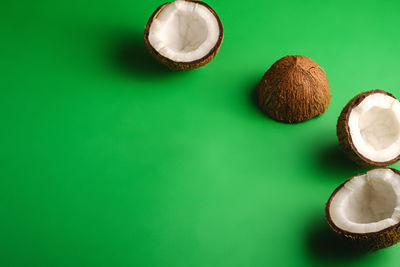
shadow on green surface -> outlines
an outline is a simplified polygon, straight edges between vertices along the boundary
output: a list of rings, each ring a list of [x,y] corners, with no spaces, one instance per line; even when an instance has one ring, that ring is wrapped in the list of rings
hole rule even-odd
[[[344,240],[340,239],[329,227],[327,223],[322,218],[312,222],[306,232],[306,244],[311,256],[315,259],[326,261],[326,260],[337,261],[344,261],[361,259],[362,258],[369,254],[369,253],[356,248]]]
[[[251,104],[255,107],[261,112],[261,111],[258,106],[257,88],[257,87],[259,82],[255,83],[251,88],[251,89],[249,97]]]
[[[349,170],[353,170],[357,168],[354,162],[352,162],[342,150],[340,147],[338,143],[330,143],[323,146],[321,147],[319,153],[320,153],[319,158],[321,162],[322,165],[328,168],[329,167],[336,169],[339,167],[340,169]]]
[[[113,64],[122,72],[126,74],[131,75],[148,78],[160,78],[178,73],[178,72],[170,70],[170,69],[163,65],[154,58],[152,56],[147,49],[144,42],[143,32],[135,31],[116,31],[111,37],[111,49]]]
[[[341,179],[345,178],[346,179],[351,177],[348,175],[354,175],[358,173],[362,173],[366,171],[366,169],[357,165],[357,164],[350,160],[347,156],[342,150],[337,142],[331,143],[325,143],[318,146],[317,154],[316,156],[318,160],[318,166],[325,171],[334,172],[341,176],[340,177]],[[346,177],[342,177],[343,174]]]

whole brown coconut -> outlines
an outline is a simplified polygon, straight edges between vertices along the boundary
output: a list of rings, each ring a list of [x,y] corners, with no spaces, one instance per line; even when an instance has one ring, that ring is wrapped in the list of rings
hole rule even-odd
[[[337,135],[340,145],[347,156],[356,163],[361,166],[371,167],[376,166],[388,166],[400,161],[400,103],[393,95],[383,90],[376,89],[361,93],[356,96],[345,106],[340,115],[337,122]],[[351,117],[352,111],[355,111],[355,116]],[[366,108],[362,107],[366,102]],[[351,119],[356,121],[350,122]]]
[[[150,53],[160,62],[173,70],[185,70],[196,69],[209,63],[216,55],[219,51],[223,40],[223,27],[220,19],[215,11],[207,4],[201,1],[191,0],[177,0],[172,2],[168,2],[158,7],[150,17],[145,28],[144,37],[146,46]]]
[[[377,169],[369,171],[366,174],[358,175],[347,180],[334,190],[325,206],[325,214],[329,226],[337,235],[351,244],[356,248],[374,251],[394,245],[400,241],[400,218],[398,210],[400,208],[397,199],[397,195],[400,191],[399,185],[400,175],[400,171],[390,168],[384,169]]]
[[[275,120],[291,123],[301,122],[307,120],[324,113],[329,106],[331,97],[329,83],[326,75],[322,68],[314,61],[308,57],[296,55],[290,55],[282,58],[273,64],[265,74],[257,87],[258,103],[262,111]]]

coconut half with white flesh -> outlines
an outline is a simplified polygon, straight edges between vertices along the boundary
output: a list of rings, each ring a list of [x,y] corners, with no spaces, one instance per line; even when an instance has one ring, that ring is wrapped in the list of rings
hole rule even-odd
[[[391,246],[400,240],[400,172],[394,169],[385,168],[372,170],[364,174],[353,177],[349,179],[339,186],[332,194],[327,202],[325,211],[328,223],[332,230],[340,236],[352,242],[356,245],[364,249],[375,250]]]
[[[157,8],[151,16],[146,26],[144,36],[146,45],[151,54],[158,60],[170,68],[176,70],[182,70],[195,69],[209,63],[219,51],[223,38],[223,29],[222,24],[217,14],[210,6],[205,3],[200,1],[184,0],[178,0],[173,2],[164,4]]]
[[[383,90],[378,89],[361,93],[352,99],[343,110],[337,122],[337,135],[341,146],[348,156],[359,165],[366,166],[387,166],[395,163],[400,160],[400,102],[391,94]]]

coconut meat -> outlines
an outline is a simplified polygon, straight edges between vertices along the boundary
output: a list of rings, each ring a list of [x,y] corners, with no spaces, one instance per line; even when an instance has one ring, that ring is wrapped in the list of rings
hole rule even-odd
[[[333,223],[339,228],[348,232],[357,233],[365,233],[376,232],[387,228],[400,222],[400,175],[394,172],[390,169],[377,169],[369,171],[367,174],[357,176],[348,181],[333,197],[330,203],[329,212]]]
[[[208,8],[198,3],[180,0],[167,4],[153,20],[149,30],[149,41],[152,47],[163,56],[176,62],[190,62],[202,58],[207,55],[212,48],[216,45],[220,34],[220,30],[218,20]]]
[[[367,159],[377,162],[384,162],[389,161],[397,157],[400,153],[400,102],[396,99],[388,95],[380,93],[376,93],[368,96],[358,105],[351,110],[348,123],[353,144],[358,152]]]

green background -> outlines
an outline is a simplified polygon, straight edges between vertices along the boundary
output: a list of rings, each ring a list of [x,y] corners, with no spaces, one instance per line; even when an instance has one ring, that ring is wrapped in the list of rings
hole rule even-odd
[[[224,26],[225,36],[220,52],[211,63],[201,69],[185,72],[171,72],[150,57],[143,44],[143,30],[150,15],[162,2],[155,0],[98,0],[22,1],[2,0],[0,4],[0,167],[0,266],[328,266],[398,266],[400,261],[400,245],[371,254],[361,254],[350,251],[329,232],[324,219],[324,205],[332,191],[347,178],[364,171],[347,160],[337,146],[335,131],[336,119],[347,101],[361,91],[382,88],[399,96],[400,5],[398,1],[240,1],[221,0],[208,2],[218,13]],[[300,54],[314,59],[327,72],[332,92],[331,106],[324,115],[301,124],[291,125],[276,122],[263,115],[254,104],[254,88],[270,64],[288,54]]]

